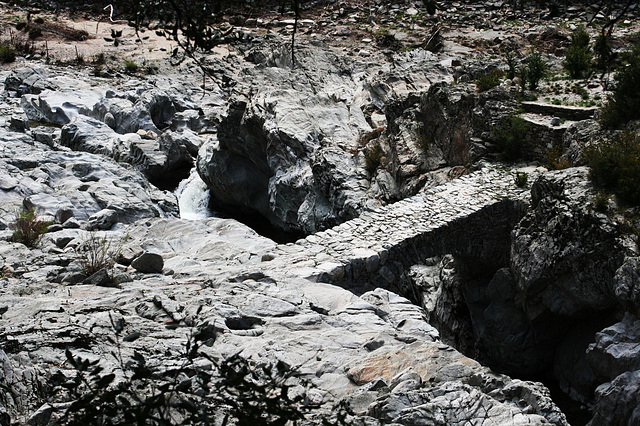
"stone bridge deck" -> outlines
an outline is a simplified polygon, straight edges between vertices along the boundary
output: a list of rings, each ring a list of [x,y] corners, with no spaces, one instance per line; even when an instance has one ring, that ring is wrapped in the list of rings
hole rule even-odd
[[[311,235],[294,243],[279,245],[274,252],[275,258],[263,265],[268,269],[285,268],[297,275],[315,281],[339,283],[345,281],[387,287],[393,284],[407,268],[433,256],[447,254],[454,254],[478,259],[492,266],[499,267],[507,264],[511,229],[523,215],[529,199],[529,189],[516,187],[513,173],[487,168],[390,205],[363,214],[334,228]]]

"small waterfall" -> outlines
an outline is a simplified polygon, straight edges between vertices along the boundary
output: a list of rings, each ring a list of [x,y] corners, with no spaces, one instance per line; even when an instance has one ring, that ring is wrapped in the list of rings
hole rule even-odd
[[[204,219],[214,215],[208,208],[209,200],[209,190],[198,174],[195,166],[191,171],[189,178],[182,180],[175,192],[178,200],[180,215],[181,219],[195,220]]]

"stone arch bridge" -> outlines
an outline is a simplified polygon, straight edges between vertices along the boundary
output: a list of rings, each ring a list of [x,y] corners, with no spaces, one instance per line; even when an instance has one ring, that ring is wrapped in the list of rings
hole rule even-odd
[[[481,261],[485,265],[496,269],[508,265],[511,230],[524,215],[529,202],[530,191],[515,184],[514,173],[494,168],[486,168],[398,202],[363,214],[334,228],[311,235],[294,243],[279,245],[272,253],[263,257],[265,269],[284,271],[317,282],[344,283],[354,292],[366,291],[374,287],[391,288],[408,268],[434,256],[451,254]]]

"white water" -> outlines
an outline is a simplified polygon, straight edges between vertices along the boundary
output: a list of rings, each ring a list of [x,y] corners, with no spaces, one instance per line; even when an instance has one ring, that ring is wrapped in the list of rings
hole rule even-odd
[[[180,215],[181,219],[195,220],[204,219],[213,216],[212,212],[208,209],[209,199],[209,191],[206,185],[201,179],[195,167],[191,171],[190,176],[181,182],[175,192],[178,200]]]

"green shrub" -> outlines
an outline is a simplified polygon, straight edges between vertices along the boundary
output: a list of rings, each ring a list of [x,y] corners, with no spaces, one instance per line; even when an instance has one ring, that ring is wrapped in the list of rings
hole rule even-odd
[[[499,85],[500,84],[500,80],[504,73],[497,69],[491,71],[483,74],[479,76],[476,82],[479,92],[483,92],[488,90]]]
[[[609,196],[608,195],[604,193],[598,192],[595,196],[593,202],[595,211],[602,213],[606,212],[608,209],[609,200]]]
[[[122,251],[121,245],[115,244],[110,240],[105,237],[99,237],[95,232],[91,232],[88,238],[81,243],[75,250],[76,258],[79,262],[84,274],[90,276],[99,271],[106,268],[108,269],[114,266],[118,257]]]
[[[517,172],[514,178],[516,186],[520,188],[525,188],[528,182],[528,174],[524,172]]]
[[[95,65],[92,70],[91,73],[93,76],[97,77],[101,77],[105,76],[105,71],[103,66],[101,65]]]
[[[585,159],[590,168],[590,178],[595,184],[613,192],[623,201],[635,205],[640,205],[640,137],[634,132],[624,132],[611,139],[590,146],[585,149]]]
[[[516,77],[517,73],[517,61],[515,56],[511,51],[507,52],[505,58],[508,68],[507,74],[506,75],[507,79],[513,80]]]
[[[32,28],[29,32],[29,39],[34,40],[42,36],[42,31],[41,29],[36,27],[37,28]]]
[[[628,65],[620,70],[616,75],[615,80],[615,87],[612,95],[608,97],[606,102],[601,109],[600,114],[601,125],[606,128],[619,128],[623,126],[628,122],[640,118],[640,45],[638,45],[626,56]]]
[[[584,100],[588,100],[590,96],[589,93],[586,88],[583,87],[576,84],[572,87],[572,91],[577,94]]]
[[[125,60],[124,63],[125,68],[125,72],[132,74],[138,72],[139,68],[138,64],[135,61],[131,60]]]
[[[39,220],[34,210],[32,209],[20,211],[16,215],[16,219],[14,225],[13,224],[14,231],[12,235],[12,241],[21,243],[28,247],[34,248],[39,242],[43,234],[46,233],[51,222]]]
[[[236,425],[293,425],[304,419],[304,415],[317,405],[305,399],[305,392],[290,392],[294,383],[299,383],[304,390],[311,386],[296,369],[276,359],[254,363],[238,354],[232,355],[223,360],[216,360],[200,348],[215,344],[216,327],[207,323],[195,327],[188,337],[179,364],[172,366],[148,362],[143,354],[134,349],[132,359],[125,361],[122,357],[121,342],[128,340],[121,335],[127,326],[123,317],[116,320],[109,314],[116,336],[115,343],[118,348],[111,353],[118,363],[118,371],[106,373],[100,365],[100,356],[92,361],[66,350],[67,362],[76,372],[59,377],[55,395],[64,395],[68,401],[65,407],[61,424],[78,425],[203,425],[207,424]],[[208,368],[194,362],[197,358],[210,361]]]
[[[546,74],[548,67],[547,63],[544,60],[540,52],[533,52],[526,58],[524,70],[522,74],[522,78],[527,82],[530,90],[536,90],[538,86],[539,82]]]
[[[0,63],[10,63],[15,61],[16,57],[16,55],[15,48],[9,44],[5,42],[1,42],[3,43],[0,43]]]
[[[529,128],[529,123],[521,117],[515,116],[509,116],[502,120],[495,131],[492,133],[492,137],[498,145],[501,151],[503,156],[506,161],[515,161],[523,158],[524,154],[523,150],[524,146],[524,141]]]
[[[364,151],[365,166],[366,170],[372,173],[380,166],[382,158],[384,154],[382,149],[379,143],[376,142]]]
[[[612,66],[614,62],[614,54],[611,45],[610,40],[610,36],[601,34],[596,37],[594,44],[595,64],[596,68],[606,73]]]
[[[572,40],[570,45],[565,53],[565,61],[563,62],[563,66],[571,78],[587,78],[591,67],[592,59],[592,54],[589,45],[590,39],[589,34],[585,31],[583,27],[578,28],[572,36]]]

